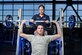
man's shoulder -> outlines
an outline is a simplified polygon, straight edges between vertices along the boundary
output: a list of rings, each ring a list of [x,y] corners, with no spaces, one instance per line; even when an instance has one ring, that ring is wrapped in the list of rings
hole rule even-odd
[[[49,15],[45,14],[43,14],[47,17],[49,17]]]
[[[38,14],[34,14],[36,15],[33,15],[32,19],[36,20],[36,19],[38,16]]]

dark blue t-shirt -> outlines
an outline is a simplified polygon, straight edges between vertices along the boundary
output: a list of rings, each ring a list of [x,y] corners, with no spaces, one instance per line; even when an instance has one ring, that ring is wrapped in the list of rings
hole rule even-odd
[[[35,15],[31,18],[35,21],[39,21],[37,20],[42,21],[44,21],[49,20],[50,22],[50,19],[48,15],[44,14],[44,16],[42,17],[38,16],[40,15],[38,14]],[[36,25],[39,25],[40,24],[44,26],[45,27],[49,27],[49,24],[47,24],[44,22],[37,22]]]

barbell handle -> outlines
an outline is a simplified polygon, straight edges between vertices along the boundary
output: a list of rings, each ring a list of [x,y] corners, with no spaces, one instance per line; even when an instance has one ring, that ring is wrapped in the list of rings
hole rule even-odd
[[[5,20],[7,21],[0,20],[0,22],[7,22],[5,21],[14,22],[22,22],[22,20]],[[70,21],[62,21],[62,23],[68,23],[72,21]],[[46,21],[41,21],[37,20],[39,21],[34,21],[34,23],[39,22],[44,22]],[[82,23],[82,22],[75,21],[77,22],[74,23]],[[26,22],[30,22],[30,20],[26,20]],[[54,20],[53,20],[49,22],[54,22]],[[59,23],[61,21],[56,21]]]
[[[22,22],[22,20],[8,20],[6,21],[13,22]],[[46,22],[44,21],[40,21],[38,20],[33,22],[36,22],[34,23],[39,22]],[[26,22],[30,22],[30,20],[26,20]],[[54,22],[54,20],[53,20],[49,22]],[[4,21],[3,21],[1,22],[6,22]],[[56,22],[61,22],[59,21],[58,21]],[[63,22],[63,21],[62,20],[62,22]]]

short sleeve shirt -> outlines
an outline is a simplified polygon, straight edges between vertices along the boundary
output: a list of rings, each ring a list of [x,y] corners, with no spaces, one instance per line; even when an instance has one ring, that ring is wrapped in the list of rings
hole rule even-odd
[[[30,41],[32,46],[32,54],[30,55],[47,55],[48,45],[51,40],[51,37],[49,36],[39,36],[31,35],[27,35],[26,39]]]

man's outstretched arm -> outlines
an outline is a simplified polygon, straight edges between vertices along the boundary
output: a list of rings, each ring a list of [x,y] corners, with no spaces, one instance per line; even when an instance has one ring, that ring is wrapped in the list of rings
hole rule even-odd
[[[52,41],[61,37],[62,35],[62,33],[59,25],[57,21],[52,22],[55,24],[56,24],[57,30],[57,34],[53,35],[52,35],[51,39]]]
[[[27,34],[23,33],[23,26],[26,21],[24,20],[23,20],[19,28],[20,30],[19,31],[19,35],[22,37],[26,38]]]

